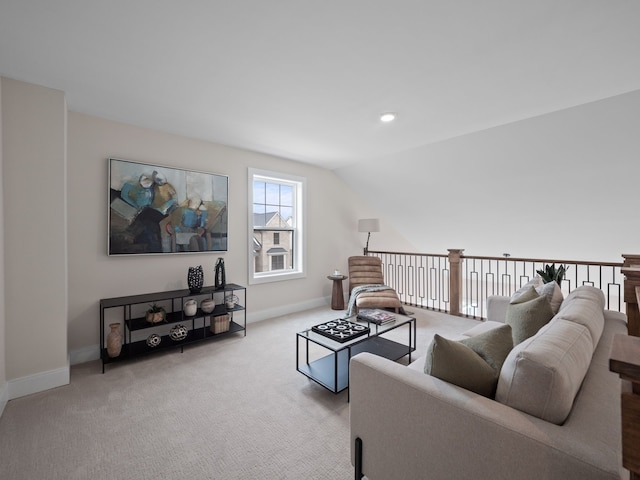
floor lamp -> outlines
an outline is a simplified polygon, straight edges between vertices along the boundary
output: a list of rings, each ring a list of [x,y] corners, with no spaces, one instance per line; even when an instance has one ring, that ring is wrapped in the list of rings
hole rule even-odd
[[[379,219],[362,219],[358,220],[358,232],[364,232],[368,233],[366,245],[364,249],[364,255],[368,255],[368,248],[371,232],[379,232],[380,230],[379,223]]]

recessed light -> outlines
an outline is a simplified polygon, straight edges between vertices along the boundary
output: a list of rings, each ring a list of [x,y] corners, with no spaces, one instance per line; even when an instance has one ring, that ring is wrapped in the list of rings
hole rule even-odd
[[[391,112],[387,112],[382,114],[381,113],[380,119],[381,121],[386,123],[391,122],[396,119],[396,113]]]

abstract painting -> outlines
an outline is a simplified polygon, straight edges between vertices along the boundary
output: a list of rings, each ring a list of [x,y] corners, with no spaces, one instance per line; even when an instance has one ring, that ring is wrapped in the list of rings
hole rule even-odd
[[[176,254],[227,251],[228,239],[228,176],[110,158],[109,163],[109,202],[108,255]]]

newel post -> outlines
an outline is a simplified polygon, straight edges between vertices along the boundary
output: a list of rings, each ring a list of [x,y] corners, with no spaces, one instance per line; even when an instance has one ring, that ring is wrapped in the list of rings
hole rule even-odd
[[[448,257],[450,270],[449,282],[450,304],[450,314],[459,316],[461,312],[462,282],[462,258],[464,249],[448,249],[449,253]]]
[[[625,277],[624,284],[624,300],[626,304],[626,313],[628,321],[627,325],[628,329],[628,334],[634,336],[640,336],[640,307],[638,297],[635,290],[640,287],[640,255],[630,254],[623,254],[624,261],[621,271]]]

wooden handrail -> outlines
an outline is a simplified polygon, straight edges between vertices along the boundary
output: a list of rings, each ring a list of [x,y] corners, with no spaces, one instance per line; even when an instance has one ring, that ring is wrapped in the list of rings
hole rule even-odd
[[[522,257],[488,256],[467,255],[461,254],[461,257],[468,259],[489,260],[498,260],[514,262],[544,263],[549,264],[553,263],[560,264],[575,264],[593,266],[620,267],[624,265],[623,262],[602,262],[596,261],[574,260],[550,259],[546,259]],[[401,255],[423,256],[436,257],[448,257],[448,254],[421,253],[411,252],[405,252],[374,250],[369,250],[369,253],[374,254]],[[449,251],[456,250],[464,251],[464,249],[449,249]]]
[[[380,257],[386,265],[385,277],[396,290],[404,303],[473,318],[484,318],[486,311],[486,298],[491,295],[509,295],[522,285],[524,278],[527,282],[546,264],[566,264],[570,269],[560,286],[566,293],[581,285],[591,285],[601,289],[606,296],[606,308],[623,312],[626,305],[623,301],[621,268],[631,262],[640,264],[640,255],[631,255],[624,260],[628,263],[551,259],[503,256],[466,256],[463,249],[449,249],[449,255],[411,252],[397,252],[381,250],[370,250],[368,254]]]

